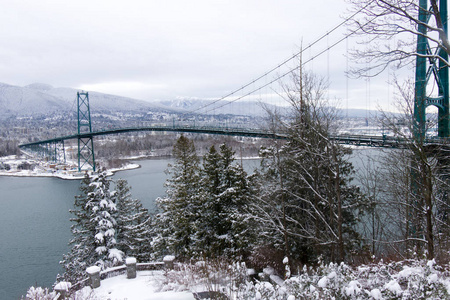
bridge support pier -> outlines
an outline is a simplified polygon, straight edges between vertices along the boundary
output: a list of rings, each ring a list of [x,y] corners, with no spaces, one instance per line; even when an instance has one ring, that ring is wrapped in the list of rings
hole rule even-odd
[[[438,108],[438,136],[442,138],[448,138],[450,133],[449,114],[449,81],[448,66],[441,61],[448,61],[448,55],[444,48],[438,49],[433,54],[429,42],[426,25],[429,19],[428,0],[419,0],[419,10],[418,19],[422,23],[418,25],[416,66],[415,81],[415,97],[414,102],[413,137],[414,141],[411,145],[413,151],[410,168],[410,188],[412,205],[420,209],[409,212],[409,221],[407,229],[411,237],[419,239],[425,237],[429,260],[434,257],[434,239],[432,227],[432,213],[434,202],[432,198],[433,186],[432,180],[433,174],[427,162],[428,158],[423,153],[427,131],[426,110],[427,106],[434,106]],[[439,6],[440,16],[445,34],[448,35],[447,20],[447,0],[439,0]],[[438,97],[428,97],[427,88],[430,84],[430,78],[438,87]],[[422,247],[421,243],[416,243],[417,247]]]
[[[429,18],[428,5],[428,0],[419,0],[419,19],[423,24],[418,25],[418,30],[421,34],[417,36],[417,49],[415,79],[414,119],[413,131],[414,137],[418,141],[423,141],[426,136],[426,108],[429,106],[434,106],[438,108],[438,137],[448,138],[450,134],[450,120],[449,116],[450,112],[449,103],[449,75],[448,66],[442,61],[448,61],[448,53],[443,49],[439,49],[433,54],[428,42],[426,24]],[[447,0],[440,0],[439,4],[440,16],[445,33],[448,35],[447,14]],[[427,96],[427,86],[430,82],[430,79],[436,83],[438,88],[438,96],[434,98]],[[434,55],[438,56],[442,59],[431,57]]]
[[[81,172],[86,165],[91,167],[94,172],[96,171],[93,137],[88,135],[87,137],[82,137],[79,135],[86,133],[92,133],[91,119],[90,115],[89,100],[89,96],[87,92],[77,92],[78,119],[78,170]]]

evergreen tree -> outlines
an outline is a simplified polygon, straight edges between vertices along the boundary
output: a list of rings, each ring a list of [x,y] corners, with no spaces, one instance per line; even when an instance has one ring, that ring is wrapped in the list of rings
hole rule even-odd
[[[91,179],[87,174],[83,179],[80,187],[81,195],[75,196],[74,209],[69,211],[75,216],[70,220],[76,223],[71,226],[73,237],[69,244],[72,248],[70,249],[69,253],[63,256],[63,260],[59,263],[63,266],[65,272],[62,277],[65,281],[69,281],[73,283],[77,282],[85,277],[85,269],[95,263],[95,259],[93,253],[95,253],[95,240],[93,237],[95,234],[95,224],[90,222],[90,212],[85,208],[88,201],[88,195],[92,193],[95,187],[90,185]],[[59,277],[58,280],[62,280]]]
[[[245,217],[250,196],[250,190],[247,175],[241,166],[234,164],[234,152],[224,144],[220,146],[220,153],[218,153],[213,145],[204,158],[203,164],[201,186],[202,188],[200,193],[202,201],[201,209],[201,218],[197,219],[196,246],[200,251],[203,250],[205,255],[209,257],[216,257],[223,256],[235,258],[242,257],[247,249],[249,237],[248,226],[245,222]]]
[[[174,146],[173,150],[173,154],[175,161],[174,165],[169,165],[168,173],[172,176],[166,181],[166,197],[157,199],[157,204],[160,212],[157,216],[157,222],[156,235],[154,242],[157,251],[162,255],[166,253],[174,254],[181,258],[194,256],[192,245],[195,229],[194,227],[198,218],[200,208],[199,193],[199,159],[197,155],[193,141],[181,135]]]
[[[93,265],[97,265],[103,269],[117,264],[122,261],[122,252],[116,248],[116,239],[115,239],[117,224],[114,216],[116,209],[114,193],[111,193],[109,189],[110,181],[103,172],[91,178],[87,175],[83,180],[80,187],[81,194],[75,197],[74,209],[70,211],[75,217],[70,220],[75,223],[71,227],[73,238],[69,243],[72,247],[69,253],[63,257],[61,263],[65,271],[63,277],[65,281],[76,282],[85,277],[85,272],[86,268]]]
[[[199,190],[201,202],[202,204],[199,213],[200,218],[197,220],[195,236],[195,246],[203,256],[210,257],[218,250],[216,228],[219,217],[217,213],[218,207],[217,195],[220,193],[219,190],[221,183],[221,171],[219,165],[221,157],[214,146],[211,146],[208,153],[203,157],[203,167],[201,171],[202,175],[201,182],[201,191]]]
[[[147,209],[143,208],[141,201],[131,198],[130,189],[126,180],[119,179],[116,184],[117,230],[117,247],[128,256],[135,257],[137,260],[142,262],[150,260],[151,251],[150,242],[151,233],[150,232],[150,224],[151,220],[149,215]]]

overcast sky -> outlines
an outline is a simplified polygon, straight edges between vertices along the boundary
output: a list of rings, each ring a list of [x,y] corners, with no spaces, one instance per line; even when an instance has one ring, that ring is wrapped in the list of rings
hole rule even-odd
[[[130,0],[126,1],[104,0],[79,0],[75,1],[47,0],[24,0],[9,1],[4,0],[0,12],[0,82],[22,86],[37,82],[46,83],[56,87],[69,87],[120,95],[145,100],[156,100],[182,98],[218,98],[244,85],[300,50],[300,45],[306,46],[341,22],[347,8],[345,0],[240,0],[226,1],[204,0]],[[309,68],[323,76],[329,76],[333,85],[329,93],[341,98],[349,94],[344,73],[346,67],[345,42],[339,51],[331,52],[309,64]],[[369,87],[362,80],[350,84],[351,95],[344,105],[363,108],[367,106],[368,89],[376,90],[376,85]],[[304,54],[310,57],[343,36],[342,30]]]

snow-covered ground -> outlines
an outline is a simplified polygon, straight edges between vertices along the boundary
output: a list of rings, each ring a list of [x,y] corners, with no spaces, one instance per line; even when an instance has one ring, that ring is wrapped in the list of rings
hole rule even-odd
[[[321,264],[314,268],[304,267],[300,274],[284,280],[269,271],[274,269],[267,268],[258,276],[263,281],[253,281],[247,276],[251,274],[244,264],[237,263],[230,265],[199,264],[189,265],[180,264],[178,270],[138,271],[135,279],[127,279],[126,275],[120,275],[102,280],[100,287],[93,289],[86,287],[71,295],[69,299],[75,300],[148,300],[157,299],[170,300],[174,299],[181,300],[195,299],[194,293],[200,294],[209,290],[219,291],[229,299],[282,300],[309,299],[420,299],[450,299],[450,286],[449,265],[437,265],[434,260],[407,260],[403,261],[386,263],[382,261],[375,263],[354,267],[341,263]],[[55,299],[55,292],[32,287],[27,294],[28,299]]]
[[[125,274],[109,278],[101,281],[101,286],[93,290],[89,287],[86,287],[77,293],[77,299],[94,299],[99,300],[116,299],[139,300],[151,300],[155,299],[162,300],[195,300],[193,293],[186,291],[164,291],[160,285],[164,278],[163,271],[139,271],[136,278],[132,279],[127,279]]]

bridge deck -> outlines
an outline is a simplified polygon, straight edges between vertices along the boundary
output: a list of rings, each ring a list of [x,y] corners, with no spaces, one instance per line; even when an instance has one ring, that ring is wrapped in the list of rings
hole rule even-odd
[[[98,136],[134,132],[148,131],[165,132],[175,132],[192,133],[237,136],[276,139],[286,139],[289,137],[284,133],[268,133],[267,131],[259,129],[252,129],[225,127],[203,127],[181,126],[149,126],[147,127],[139,127],[121,128],[97,131],[89,133],[75,134],[29,143],[19,145],[19,147],[24,148],[32,146],[55,143],[73,139],[83,139]],[[359,146],[382,147],[400,148],[408,146],[408,139],[400,139],[391,137],[384,135],[377,136],[357,135],[334,135],[329,138],[343,144],[347,144]],[[427,144],[444,144],[448,140],[436,139],[429,139],[424,142]]]
[[[48,139],[40,141],[18,145],[21,147],[26,147],[59,142],[66,140],[84,138],[88,138],[96,136],[116,134],[132,132],[148,131],[165,132],[176,132],[193,133],[206,134],[225,135],[236,136],[253,137],[275,139],[286,139],[286,135],[275,133],[268,133],[267,131],[256,129],[235,128],[227,127],[201,127],[179,126],[151,126],[147,127],[137,127],[123,128],[104,130],[87,133],[76,134]]]

